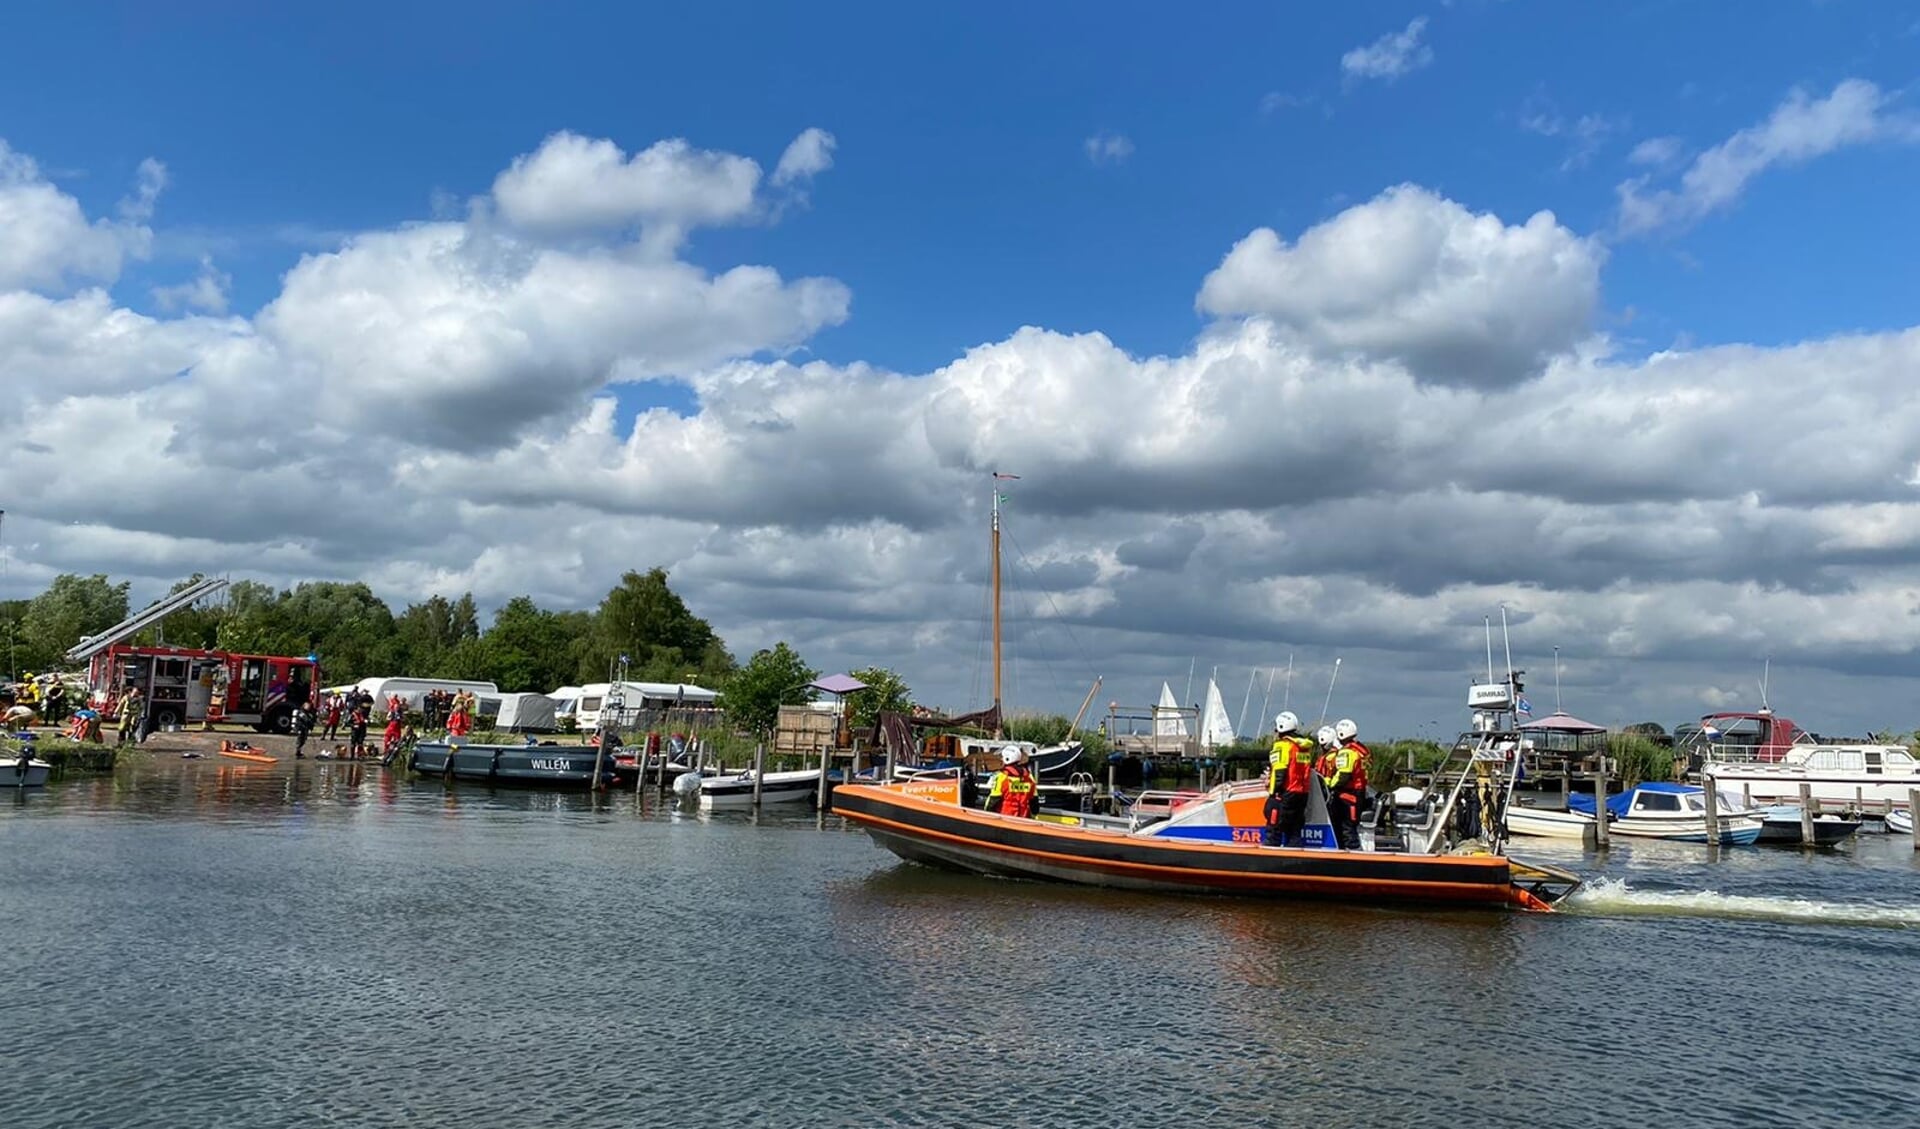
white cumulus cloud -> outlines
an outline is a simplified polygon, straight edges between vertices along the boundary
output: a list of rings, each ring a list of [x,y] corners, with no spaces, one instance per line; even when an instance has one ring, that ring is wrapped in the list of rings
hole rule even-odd
[[[149,159],[141,164],[135,194],[122,204],[122,221],[87,221],[77,201],[46,179],[32,157],[14,151],[0,138],[0,289],[64,290],[77,281],[116,281],[125,259],[146,257],[153,235],[145,223],[152,215],[154,202],[165,182],[164,166]]]
[[[1273,229],[1259,228],[1236,244],[1202,285],[1197,305],[1212,315],[1265,317],[1318,352],[1398,361],[1422,379],[1451,384],[1491,386],[1510,384],[1538,372],[1549,358],[1570,351],[1588,332],[1598,297],[1603,250],[1593,241],[1573,234],[1543,210],[1517,226],[1468,209],[1419,187],[1402,185],[1308,230],[1291,246]]]
[[[550,135],[534,153],[518,157],[493,183],[493,197],[504,219],[531,232],[569,234],[622,229],[637,224],[653,235],[653,245],[670,251],[691,228],[738,222],[753,214],[761,171],[756,161],[739,155],[696,149],[683,139],[666,139],[628,157],[614,142],[564,131]]]

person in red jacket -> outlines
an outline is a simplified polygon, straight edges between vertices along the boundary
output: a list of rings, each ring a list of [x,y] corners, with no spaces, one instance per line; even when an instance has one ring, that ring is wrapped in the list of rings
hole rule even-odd
[[[1271,846],[1301,846],[1310,777],[1313,771],[1314,747],[1312,740],[1298,733],[1299,722],[1296,715],[1289,711],[1280,714],[1275,720],[1275,737],[1270,755],[1267,783],[1266,826],[1263,832],[1263,844]]]
[[[1333,754],[1333,773],[1329,784],[1330,812],[1339,846],[1344,849],[1357,850],[1361,845],[1359,834],[1359,812],[1367,790],[1367,763],[1369,751],[1357,738],[1357,724],[1350,719],[1341,719],[1334,728],[1335,736],[1339,743]]]
[[[995,773],[991,781],[987,803],[987,810],[1010,816],[1030,818],[1037,814],[1037,782],[1027,764],[1024,751],[1019,746],[1010,746],[1002,751],[1003,769]]]

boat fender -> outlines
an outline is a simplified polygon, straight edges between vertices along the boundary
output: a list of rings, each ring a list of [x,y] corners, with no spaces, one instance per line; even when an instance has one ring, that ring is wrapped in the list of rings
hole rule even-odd
[[[700,777],[697,773],[687,772],[675,777],[672,783],[672,789],[677,796],[685,797],[697,794],[700,790]]]

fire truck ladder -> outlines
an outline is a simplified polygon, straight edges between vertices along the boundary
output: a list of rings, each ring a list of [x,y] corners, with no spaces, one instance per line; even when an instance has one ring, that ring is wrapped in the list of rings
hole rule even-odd
[[[84,661],[161,620],[166,616],[224,588],[229,582],[226,578],[208,577],[181,591],[161,599],[140,612],[104,631],[84,638],[64,655],[68,662]]]

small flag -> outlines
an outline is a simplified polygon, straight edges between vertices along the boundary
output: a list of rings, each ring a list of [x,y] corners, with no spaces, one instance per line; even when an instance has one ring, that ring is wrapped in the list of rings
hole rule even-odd
[[[1516,704],[1516,712],[1522,715],[1531,716],[1532,710],[1530,702],[1523,697],[1517,699]]]
[[[1016,480],[1021,477],[1016,474],[997,472],[993,472],[991,476],[995,479],[1006,480]]]
[[[1702,735],[1709,741],[1714,741],[1719,739],[1721,735],[1721,731],[1716,727],[1707,723],[1703,723],[1701,727]]]

